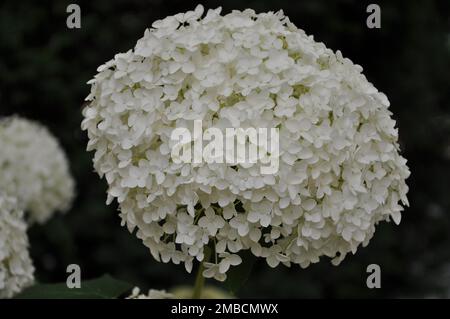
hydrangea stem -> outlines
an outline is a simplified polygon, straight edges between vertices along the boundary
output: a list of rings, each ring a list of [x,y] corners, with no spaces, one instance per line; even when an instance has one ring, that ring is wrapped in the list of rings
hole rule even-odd
[[[205,279],[203,275],[204,267],[204,262],[208,262],[210,255],[210,249],[207,247],[205,247],[204,252],[204,257],[198,268],[197,272],[196,277],[193,294],[192,298],[195,299],[201,299],[202,292],[204,285]]]

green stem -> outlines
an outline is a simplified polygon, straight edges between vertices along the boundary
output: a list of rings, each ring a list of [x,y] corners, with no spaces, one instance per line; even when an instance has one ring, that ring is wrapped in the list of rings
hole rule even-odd
[[[194,289],[192,297],[194,299],[201,299],[202,292],[204,285],[205,279],[203,275],[204,267],[204,262],[209,260],[210,254],[210,250],[207,246],[204,249],[204,257],[198,268],[195,281]]]

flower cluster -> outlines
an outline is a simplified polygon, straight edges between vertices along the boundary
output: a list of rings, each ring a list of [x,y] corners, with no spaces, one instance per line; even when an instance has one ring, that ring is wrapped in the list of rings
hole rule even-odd
[[[134,287],[131,294],[125,299],[191,299],[193,294],[193,288],[188,286],[180,286],[174,288],[168,292],[164,290],[160,290],[150,289],[147,294],[141,293],[140,287]],[[231,299],[231,296],[225,292],[215,287],[211,286],[205,286],[201,293],[200,299]]]
[[[50,134],[46,128],[34,122],[16,117],[11,117],[0,120],[0,191],[16,198],[21,208],[28,213],[29,221],[42,223],[48,220],[55,211],[64,211],[70,207],[74,193],[74,182],[70,174],[66,157],[57,140]]]
[[[0,194],[0,298],[9,298],[19,292],[24,288],[32,284],[34,277],[34,268],[28,252],[28,238],[26,232],[27,227],[23,217],[23,211],[18,208],[16,199]]]
[[[405,179],[409,176],[406,160],[399,155],[398,136],[386,96],[377,90],[363,75],[361,67],[317,42],[294,25],[281,12],[256,14],[253,10],[236,11],[221,17],[220,9],[210,10],[203,16],[203,7],[199,6],[194,10],[154,22],[132,50],[119,54],[98,69],[98,74],[88,83],[92,85],[82,124],[89,137],[88,150],[95,150],[94,167],[101,177],[105,177],[109,186],[107,203],[117,198],[123,223],[141,239],[156,259],[163,262],[184,263],[189,272],[194,259],[205,262],[204,276],[224,280],[229,268],[242,262],[239,251],[249,250],[256,256],[264,258],[270,266],[297,264],[303,267],[319,261],[320,256],[329,256],[336,265],[350,252],[355,253],[359,245],[367,245],[380,221],[400,222],[402,206],[407,204]],[[260,164],[174,163],[170,155],[172,146],[171,133],[177,127],[191,127],[193,120],[202,120],[203,127],[235,128],[242,127],[278,128],[280,136],[279,171],[271,175],[260,175]],[[213,252],[206,261],[205,246]]]
[[[173,299],[176,297],[172,294],[168,293],[164,290],[160,290],[150,289],[148,293],[149,294],[141,294],[140,289],[141,288],[135,287],[134,287],[130,296],[129,296],[125,299]]]

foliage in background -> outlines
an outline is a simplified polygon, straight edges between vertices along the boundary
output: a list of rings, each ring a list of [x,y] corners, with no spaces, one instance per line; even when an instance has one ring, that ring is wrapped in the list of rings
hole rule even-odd
[[[20,299],[114,299],[122,296],[127,291],[131,289],[131,285],[122,281],[115,279],[108,275],[103,275],[102,277],[95,279],[85,281],[82,283],[80,288],[68,288],[66,282],[54,284],[37,284],[25,290],[13,298]]]
[[[223,12],[250,7],[258,12],[282,9],[295,24],[334,50],[339,49],[354,62],[363,66],[365,75],[377,88],[388,96],[400,131],[401,147],[412,173],[408,181],[411,207],[405,211],[400,227],[389,224],[381,225],[368,247],[349,257],[338,268],[323,262],[304,270],[297,267],[271,269],[262,262],[256,263],[250,277],[237,296],[244,297],[373,297],[438,295],[450,290],[450,280],[443,281],[441,276],[450,263],[450,91],[449,77],[450,65],[450,4],[447,0],[427,1],[377,1],[382,11],[382,29],[369,30],[365,23],[367,2],[343,0],[333,1],[318,0],[242,1],[204,1],[205,8],[223,7]],[[66,26],[66,6],[74,1],[6,1],[0,3],[0,116],[18,114],[46,125],[61,142],[67,153],[77,184],[77,196],[73,209],[65,215],[56,217],[44,226],[33,226],[29,231],[32,257],[36,267],[36,276],[40,282],[65,282],[67,265],[73,263],[81,265],[83,279],[94,278],[106,273],[144,288],[167,288],[195,281],[180,267],[155,262],[145,247],[121,226],[116,207],[104,205],[106,183],[98,179],[92,168],[91,155],[85,152],[86,136],[80,129],[82,103],[90,88],[85,84],[95,73],[98,66],[118,52],[128,50],[151,24],[156,19],[193,9],[196,3],[178,0],[160,1],[117,0],[76,1],[82,10],[82,29],[69,30]],[[366,266],[372,263],[380,264],[382,271],[382,289],[370,290],[366,287]]]

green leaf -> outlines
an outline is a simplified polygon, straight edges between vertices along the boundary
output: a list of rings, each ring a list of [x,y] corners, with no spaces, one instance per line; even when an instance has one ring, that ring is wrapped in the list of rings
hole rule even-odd
[[[232,294],[236,294],[239,290],[245,283],[248,279],[253,268],[253,266],[257,258],[248,250],[238,254],[242,259],[242,263],[235,267],[231,267],[227,274],[227,278],[225,282],[226,287]]]
[[[108,275],[103,275],[102,277],[81,282],[81,288],[73,288],[71,289],[67,287],[66,283],[48,284],[37,284],[25,290],[14,298],[20,299],[115,299],[133,287],[131,284],[115,279]]]

